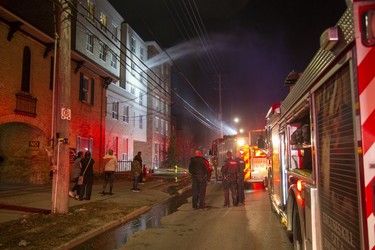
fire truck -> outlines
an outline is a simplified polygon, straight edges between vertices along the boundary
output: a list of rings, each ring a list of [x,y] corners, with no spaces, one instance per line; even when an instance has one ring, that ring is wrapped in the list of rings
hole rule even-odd
[[[211,154],[212,158],[211,162],[213,162],[216,181],[222,181],[221,168],[224,164],[227,152],[231,151],[235,157],[236,152],[239,152],[245,163],[244,176],[244,183],[251,183],[258,182],[263,183],[264,187],[267,187],[268,170],[268,162],[266,152],[264,148],[264,140],[263,138],[264,130],[254,130],[249,132],[248,135],[241,134],[235,135],[226,135],[213,141],[212,145]]]
[[[244,179],[245,183],[262,183],[264,188],[267,188],[268,184],[268,171],[269,165],[266,152],[264,148],[260,148],[256,145],[252,145],[254,146],[247,146],[249,151],[250,164],[246,165],[245,168],[244,175]],[[246,164],[246,159],[245,162]]]
[[[375,189],[375,68],[375,1],[347,1],[348,7],[335,26],[327,29],[320,37],[320,48],[303,73],[285,80],[293,85],[288,95],[281,103],[272,106],[266,117],[266,148],[270,152],[271,164],[269,171],[269,191],[272,209],[279,215],[293,241],[295,249],[375,249],[375,201],[374,197]]]
[[[238,150],[238,143],[242,144],[242,141],[247,139],[247,137],[243,138],[240,138],[236,135],[224,135],[223,138],[219,138],[213,141],[212,143],[212,147],[210,151],[210,155],[211,155],[214,168],[215,177],[216,181],[222,181],[221,167],[223,166],[226,159],[226,153],[229,151],[233,152],[234,155],[237,150]]]

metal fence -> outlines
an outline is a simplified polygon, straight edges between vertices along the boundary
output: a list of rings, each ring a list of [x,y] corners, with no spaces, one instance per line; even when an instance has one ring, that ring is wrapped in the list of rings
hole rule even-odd
[[[132,161],[119,160],[118,162],[118,166],[115,172],[118,173],[123,173],[130,172],[131,170],[131,163]]]

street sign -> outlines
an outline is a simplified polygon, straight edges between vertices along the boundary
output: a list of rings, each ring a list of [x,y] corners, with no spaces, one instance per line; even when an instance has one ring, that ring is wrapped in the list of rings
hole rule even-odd
[[[38,141],[29,141],[29,148],[32,150],[39,150],[39,148],[40,142]]]
[[[67,108],[62,108],[61,111],[61,119],[66,120],[71,120],[71,110]]]

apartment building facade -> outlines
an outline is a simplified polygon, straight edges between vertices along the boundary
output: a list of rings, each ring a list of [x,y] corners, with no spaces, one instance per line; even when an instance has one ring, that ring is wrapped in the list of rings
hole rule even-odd
[[[127,23],[123,23],[121,31],[122,36],[121,59],[123,63],[121,68],[120,81],[117,87],[121,90],[123,99],[120,106],[123,106],[123,112],[127,117],[127,133],[123,133],[122,136],[126,138],[122,140],[128,142],[127,160],[132,160],[138,151],[144,151],[139,145],[147,141],[146,133],[148,125],[147,120],[147,105],[148,95],[147,90],[148,78],[144,66],[144,62],[147,57],[147,51],[145,43],[142,39]],[[145,154],[143,152],[142,157],[144,158]]]
[[[113,113],[113,95],[107,95],[114,86],[118,85],[120,78],[120,74],[121,62],[120,58],[121,40],[121,24],[124,20],[108,1],[99,1],[89,0],[81,4],[77,4],[76,22],[73,26],[75,29],[73,41],[73,48],[76,52],[89,60],[89,62],[98,67],[95,72],[98,79],[100,88],[103,94],[101,109],[98,114],[102,122],[101,126],[104,132],[102,140],[97,142],[101,146],[98,157],[101,159],[104,154],[110,149],[114,150],[115,155],[120,156],[119,147],[119,135],[113,132],[113,125],[108,118],[113,117],[119,118],[118,113]],[[79,61],[80,68],[74,71],[79,71],[80,79],[83,79],[83,84],[87,86],[86,90],[88,97],[90,94],[93,78],[89,76],[92,70],[85,68],[87,63],[81,64]],[[81,141],[93,141],[88,146],[96,145],[93,138],[83,134],[76,134],[77,142],[76,151],[85,151],[87,144],[82,146]],[[95,123],[94,120],[88,119],[87,123]],[[72,128],[82,132],[78,126]],[[102,171],[103,166],[99,163],[99,170]],[[96,124],[92,124],[91,128],[95,128]]]
[[[145,160],[146,166],[154,170],[164,166],[164,162],[166,159],[166,153],[169,145],[171,126],[171,110],[170,106],[171,102],[171,69],[172,63],[165,51],[163,51],[157,43],[153,41],[149,42],[146,42],[147,48],[147,53],[148,57],[146,63],[149,77],[148,88],[148,100],[147,104],[148,110],[147,121],[148,125],[147,130],[147,144],[143,145],[144,150],[146,155]]]

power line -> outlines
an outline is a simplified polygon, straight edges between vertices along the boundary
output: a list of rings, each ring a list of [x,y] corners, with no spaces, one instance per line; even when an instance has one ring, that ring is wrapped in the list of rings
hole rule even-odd
[[[154,90],[158,87],[162,89],[167,95],[171,94],[167,91],[157,82],[146,72],[145,72],[141,66],[129,56],[125,53],[124,53],[125,55],[129,60],[149,77],[151,78],[151,82],[147,77],[146,79],[149,84],[155,88],[151,89]],[[107,35],[107,34],[102,31],[101,29],[94,25],[94,23],[89,20],[87,16],[83,14],[76,8],[75,8],[78,14],[80,14],[90,24],[104,37],[110,42],[118,49],[122,52],[123,52]],[[128,51],[139,60],[143,66],[149,70],[157,79],[163,82],[165,82],[151,69],[140,59],[134,54],[132,50],[127,47],[123,42],[124,41],[120,41],[120,44]],[[121,57],[117,56],[114,52],[115,51],[110,50],[116,57],[117,59],[120,63],[120,65],[124,66],[126,70],[130,71],[128,69],[132,67],[125,61],[121,60]],[[78,23],[93,35],[95,35],[87,26],[77,19],[77,23]],[[82,7],[84,9],[89,13],[88,9],[84,7],[80,1],[79,3]],[[94,20],[100,23],[100,20],[99,20],[94,16],[93,15]],[[108,32],[113,36],[115,35],[105,27]],[[133,101],[139,98],[138,96],[131,100]],[[181,96],[180,98],[184,100],[184,103],[188,103]],[[98,37],[96,37],[100,42],[104,42],[105,41],[101,41]],[[197,113],[203,117],[204,117],[201,113]],[[174,92],[173,88],[170,92]],[[152,84],[153,81],[156,85]],[[49,0],[53,2],[55,1],[53,0]],[[209,107],[207,103],[205,104]],[[137,72],[140,76],[139,72]],[[190,82],[189,84],[192,86]],[[117,33],[116,36],[114,37],[117,37]],[[199,94],[196,90],[195,91]],[[76,3],[78,3],[77,0]]]
[[[75,7],[76,12],[78,13],[90,24],[104,37],[115,47],[122,53],[136,66],[149,77],[144,79],[151,84],[154,84],[150,81],[152,81],[162,90],[168,95],[171,94],[166,90],[145,71],[144,72],[143,67],[150,71],[159,81],[166,82],[162,79],[150,68],[130,49],[122,42],[124,41],[119,40],[120,44],[138,60],[142,64],[143,68],[132,58],[125,53],[127,52],[122,51],[120,47],[118,47],[116,43],[114,43],[112,39],[105,33],[104,33],[102,29],[96,26],[93,22],[89,20],[88,16],[82,13]],[[127,64],[126,61],[122,63],[121,57],[117,55],[111,50],[113,54],[120,63],[123,66],[127,69],[126,65],[131,68],[131,65]],[[79,24],[93,35],[96,34],[90,30],[87,26],[77,19],[76,20]],[[113,34],[106,26],[105,28],[106,32],[107,32],[113,37],[117,37],[117,34]],[[89,10],[79,1],[75,0],[75,2],[80,4],[81,7],[89,13]],[[100,24],[101,22],[97,17],[93,16],[94,21]],[[100,42],[106,42],[100,40],[100,39],[96,37]],[[49,0],[54,2],[56,0]],[[140,76],[139,72],[137,72]]]

